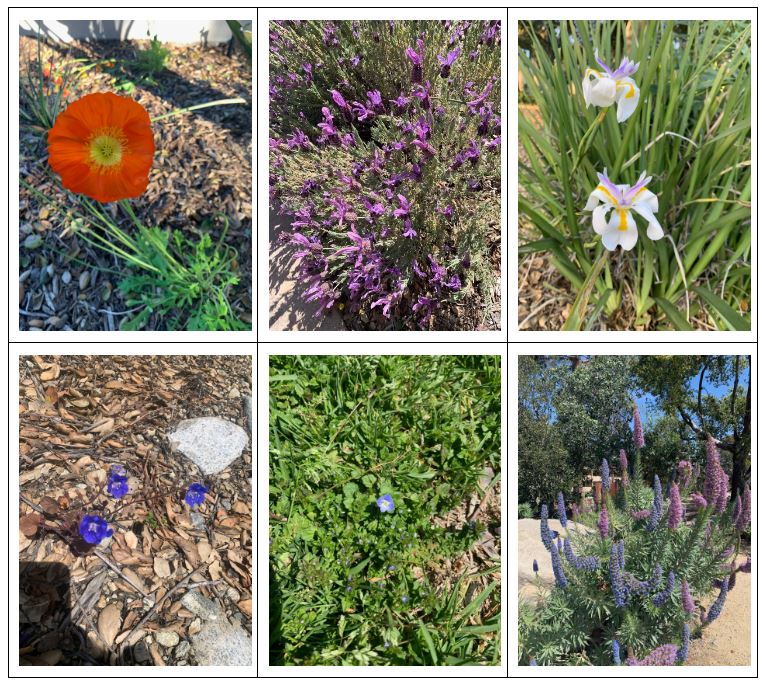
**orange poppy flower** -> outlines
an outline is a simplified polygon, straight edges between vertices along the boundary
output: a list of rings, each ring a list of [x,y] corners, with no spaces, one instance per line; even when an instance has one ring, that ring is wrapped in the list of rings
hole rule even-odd
[[[72,192],[85,195],[100,202],[110,202],[141,195],[146,189],[155,149],[148,113],[140,104],[128,98],[108,93],[97,93],[82,97],[69,105],[58,117],[48,133],[49,166],[61,177],[63,185]]]

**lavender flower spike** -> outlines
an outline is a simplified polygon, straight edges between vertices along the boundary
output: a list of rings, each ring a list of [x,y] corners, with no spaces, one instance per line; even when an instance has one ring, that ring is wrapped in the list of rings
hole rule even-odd
[[[613,639],[612,646],[612,656],[614,665],[621,665],[620,652],[620,644],[617,639]]]
[[[552,540],[552,536],[548,524],[548,508],[546,504],[543,504],[541,508],[540,521],[540,534],[542,542],[547,550],[550,551],[553,545]]]
[[[622,577],[619,559],[618,548],[616,544],[611,544],[609,571],[611,589],[616,607],[620,608],[627,606],[627,594]]]
[[[587,68],[582,83],[582,90],[587,108],[591,105],[599,107],[608,107],[617,103],[617,122],[622,122],[629,118],[637,108],[640,92],[635,82],[631,77],[638,70],[639,64],[624,58],[617,70],[611,70],[599,57],[595,51],[595,59],[603,71]]]
[[[675,576],[672,570],[668,576],[666,586],[662,591],[654,596],[652,600],[655,606],[659,607],[665,604],[673,592],[675,583]]]
[[[680,649],[677,654],[677,662],[682,663],[686,661],[688,654],[689,649],[690,633],[690,629],[689,624],[685,623],[682,630],[682,645]]]
[[[417,52],[410,46],[406,48],[406,54],[412,62],[412,75],[411,79],[413,84],[418,84],[422,83],[423,75],[423,70],[422,70],[424,55],[424,43],[422,39],[417,39]]]
[[[627,665],[632,666],[672,666],[676,664],[679,650],[677,646],[673,644],[665,644],[656,648],[643,659],[639,660],[633,657],[627,659]]]

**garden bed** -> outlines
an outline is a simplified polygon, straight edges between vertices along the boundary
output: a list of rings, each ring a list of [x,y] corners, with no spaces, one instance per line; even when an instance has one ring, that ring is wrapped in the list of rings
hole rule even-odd
[[[251,557],[252,525],[251,494],[252,457],[249,449],[220,474],[205,476],[185,457],[169,449],[165,434],[182,419],[202,415],[217,415],[246,428],[250,418],[244,399],[251,394],[251,359],[247,357],[22,357],[20,361],[20,597],[21,664],[95,665],[104,664],[169,665],[198,664],[200,656],[192,642],[206,623],[188,608],[186,595],[195,590],[218,606],[224,620],[251,634],[252,606]],[[77,526],[84,509],[107,518],[114,534],[92,547],[70,531],[69,515]],[[129,492],[118,500],[104,491],[108,473],[120,466],[126,471]],[[204,482],[209,491],[203,504],[190,508],[182,494],[193,481]]]
[[[209,234],[215,243],[228,222],[225,244],[239,251],[234,265],[239,282],[228,291],[229,304],[241,321],[251,323],[251,247],[252,225],[251,150],[252,138],[251,105],[236,104],[197,110],[153,123],[152,128],[156,150],[146,192],[130,204],[144,225],[180,231],[188,240],[197,241],[202,234]],[[117,285],[126,275],[124,262],[88,244],[78,235],[69,212],[58,211],[22,185],[20,197],[20,329],[115,330],[136,314]],[[72,63],[78,78],[67,95],[69,103],[88,93],[111,92],[133,98],[155,117],[186,107],[222,99],[240,97],[251,103],[251,70],[244,55],[223,45],[214,47],[163,45],[169,52],[166,67],[149,78],[135,70],[136,50],[146,42],[102,42],[41,45],[41,63],[53,65],[53,81],[57,64]],[[73,196],[63,190],[57,178],[48,167],[44,131],[22,127],[20,141],[20,178],[48,199],[72,208]],[[35,38],[20,37],[21,79],[37,64],[37,42]],[[167,321],[156,312],[143,323],[144,329],[166,329]],[[106,206],[123,228],[129,225],[113,203]]]

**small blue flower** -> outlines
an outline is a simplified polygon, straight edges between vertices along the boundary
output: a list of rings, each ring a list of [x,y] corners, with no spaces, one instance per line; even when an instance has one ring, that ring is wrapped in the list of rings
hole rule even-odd
[[[376,500],[376,503],[382,513],[392,513],[395,509],[395,505],[391,495],[389,494],[385,494]]]
[[[391,571],[392,571],[396,570],[396,566],[391,564],[391,565],[388,566],[388,570]]]
[[[113,530],[109,529],[107,521],[96,515],[85,515],[82,520],[79,527],[80,533],[87,543],[95,545],[100,543],[104,539],[112,536]]]
[[[208,492],[208,488],[199,483],[194,483],[189,486],[184,499],[187,504],[193,507],[201,504],[204,500],[204,495]]]
[[[106,489],[109,494],[115,498],[121,498],[128,493],[129,489],[127,479],[126,470],[120,465],[113,465],[111,469]]]
[[[401,599],[404,604],[408,603],[409,599],[409,597],[405,595],[401,597]]]

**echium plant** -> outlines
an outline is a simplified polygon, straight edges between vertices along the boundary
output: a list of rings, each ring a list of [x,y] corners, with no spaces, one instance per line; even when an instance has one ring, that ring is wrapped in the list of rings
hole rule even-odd
[[[537,563],[552,569],[556,583],[535,607],[520,604],[519,661],[521,665],[681,665],[687,658],[691,637],[699,637],[703,627],[719,617],[738,572],[750,572],[751,558],[739,564],[740,537],[750,524],[750,487],[746,487],[742,497],[729,495],[729,480],[721,465],[714,437],[708,437],[706,466],[701,485],[703,493],[694,491],[693,465],[685,462],[676,465],[673,481],[666,483],[655,473],[652,488],[641,480],[639,450],[645,445],[638,411],[635,407],[633,469],[630,475],[626,449],[618,455],[623,490],[612,496],[604,487],[598,511],[580,514],[561,531],[563,554],[559,553],[549,530],[547,504],[541,507],[540,533],[550,557]],[[601,466],[603,483],[608,478],[610,467],[606,459]],[[557,509],[565,509],[561,494]]]
[[[439,325],[437,313],[470,295],[486,298],[495,285],[491,260],[491,232],[499,227],[501,126],[500,109],[500,22],[315,22],[277,21],[270,25],[270,206],[283,218],[281,240],[289,243],[304,286],[305,300],[319,303],[318,313],[346,307],[365,322],[375,316],[379,328],[427,328]]]

